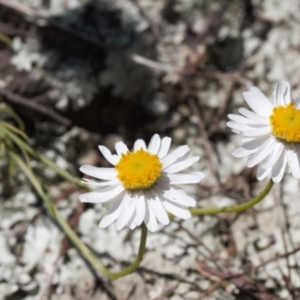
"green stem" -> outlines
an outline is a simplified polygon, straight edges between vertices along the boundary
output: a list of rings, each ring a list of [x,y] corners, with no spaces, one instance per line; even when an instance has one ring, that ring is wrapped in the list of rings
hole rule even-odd
[[[26,151],[31,155],[42,162],[53,170],[60,176],[70,182],[75,184],[81,188],[87,190],[87,191],[91,191],[90,187],[86,184],[82,182],[78,177],[72,176],[69,172],[62,169],[57,166],[53,161],[49,159],[45,156],[37,152],[32,148],[25,142],[20,138],[4,126],[2,126],[1,130],[3,130],[11,139],[14,143],[18,145],[21,149]]]
[[[135,259],[128,267],[123,270],[119,272],[110,273],[110,279],[112,279],[114,280],[125,276],[132,273],[137,269],[140,264],[142,260],[145,249],[147,237],[147,228],[143,222],[141,229],[142,232],[141,233],[140,243],[138,253]]]
[[[142,259],[145,249],[147,234],[147,228],[143,223],[142,227],[141,235],[140,244],[137,256],[133,262],[129,266],[123,270],[119,272],[111,272],[107,270],[99,258],[82,242],[78,236],[72,229],[69,225],[61,216],[53,203],[49,197],[45,193],[40,183],[31,170],[17,154],[11,152],[10,154],[12,158],[19,166],[33,186],[39,195],[45,203],[48,212],[51,217],[56,220],[66,235],[78,250],[85,258],[94,269],[104,275],[113,280],[123,277],[135,271],[138,267]]]
[[[20,129],[20,130],[25,131],[25,126],[21,118],[9,107],[2,103],[0,105],[0,112],[6,113],[8,115],[15,120],[17,124]]]
[[[195,208],[189,209],[193,216],[194,215],[199,215],[210,214],[212,215],[221,213],[240,212],[241,212],[248,209],[253,207],[255,205],[260,202],[264,199],[271,189],[273,185],[273,180],[272,182],[271,178],[267,185],[262,192],[251,200],[245,203],[233,206],[224,207],[216,208]]]
[[[6,44],[7,44],[7,46],[11,47],[12,41],[9,37],[0,32],[0,41],[1,41]]]
[[[23,139],[27,140],[28,137],[27,136],[23,130],[19,129],[16,127],[6,122],[1,121],[0,123],[1,123],[0,125],[6,127],[8,131],[9,130],[20,136],[22,136]]]

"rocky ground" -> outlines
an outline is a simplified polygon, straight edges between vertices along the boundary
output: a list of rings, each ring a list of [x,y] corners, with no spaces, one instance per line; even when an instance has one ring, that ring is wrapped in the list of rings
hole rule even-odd
[[[246,105],[241,94],[254,84],[270,97],[278,81],[286,79],[291,83],[293,100],[300,98],[300,24],[300,2],[293,0],[284,1],[266,0],[203,1],[191,0],[63,0],[0,0],[0,93],[1,105],[10,105],[23,120],[32,146],[72,174],[81,177],[79,166],[83,164],[107,166],[96,147],[101,144],[113,149],[115,142],[122,140],[131,146],[138,137],[147,140],[155,133],[172,137],[173,147],[183,144],[190,145],[192,154],[201,156],[201,161],[192,167],[205,173],[205,179],[197,186],[187,186],[187,191],[197,199],[199,207],[224,206],[245,202],[262,190],[268,181],[257,182],[254,169],[248,169],[245,165],[246,160],[233,158],[230,153],[242,141],[226,127],[227,115]],[[195,217],[185,221],[174,219],[169,226],[161,227],[158,232],[149,234],[146,253],[140,267],[134,274],[115,281],[96,275],[45,212],[41,200],[21,172],[15,172],[13,183],[9,178],[9,164],[6,156],[0,159],[0,300],[69,300],[73,299],[160,300],[166,299],[243,300],[300,299],[300,279],[299,182],[287,174],[281,184],[276,185],[262,203],[243,213]],[[113,226],[104,230],[97,226],[107,207],[80,203],[77,196],[84,191],[61,179],[51,170],[33,160],[30,165],[42,181],[60,212],[72,225],[85,243],[98,254],[109,269],[118,270],[134,259],[138,248],[140,230],[116,232]]]

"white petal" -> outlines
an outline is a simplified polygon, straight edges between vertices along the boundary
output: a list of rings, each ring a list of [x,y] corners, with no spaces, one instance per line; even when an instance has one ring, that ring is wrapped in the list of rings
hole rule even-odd
[[[300,145],[298,144],[294,145],[296,146],[296,150],[299,163],[300,161]]]
[[[251,87],[250,91],[244,92],[243,95],[247,103],[251,108],[254,112],[261,116],[268,117],[270,116],[272,112],[273,106],[271,103],[259,89],[255,87]]]
[[[256,139],[255,137],[243,137],[242,139],[242,143],[247,143]],[[269,136],[268,134],[267,137]]]
[[[239,111],[240,113],[249,119],[257,123],[262,124],[270,124],[269,118],[258,115],[255,113],[245,108],[240,108]]]
[[[265,125],[266,124],[256,124],[258,123],[247,124],[237,123],[230,121],[226,123],[227,126],[233,129],[239,130],[239,131],[256,130],[260,130],[262,128],[269,127],[269,124]]]
[[[290,171],[295,178],[299,179],[300,177],[300,169],[299,164],[296,147],[295,144],[291,144],[291,143],[286,146],[287,148],[286,150],[287,162],[289,166]]]
[[[241,134],[243,133],[241,132],[240,131],[235,129],[231,129],[232,132],[240,135]]]
[[[159,150],[160,146],[160,138],[158,134],[154,134],[149,143],[149,145],[147,149],[148,151],[149,152],[153,154],[157,154]]]
[[[141,225],[144,220],[146,212],[145,197],[141,192],[138,196],[137,194],[136,203],[136,225],[139,226]]]
[[[192,172],[192,173],[185,174],[187,173],[172,174],[168,174],[164,176],[164,175],[160,177],[159,181],[166,181],[171,185],[189,184],[193,184],[198,183],[205,177],[203,173],[199,172]]]
[[[100,168],[88,165],[84,165],[80,167],[80,171],[85,174],[99,179],[106,180],[111,180],[116,179],[116,173],[114,169],[112,168]]]
[[[275,164],[272,169],[271,176],[272,180],[276,183],[280,182],[282,180],[284,173],[287,161],[285,153],[283,150],[279,158]]]
[[[169,185],[168,189],[164,186],[162,182],[158,182],[156,187],[154,187],[157,194],[160,198],[164,198],[169,200],[177,204],[179,204],[183,206],[187,206],[194,207],[196,204],[196,200],[186,194],[183,190],[175,186],[171,187]]]
[[[146,149],[146,145],[144,141],[145,140],[139,139],[135,141],[134,146],[134,151],[140,150],[141,149],[146,150],[147,148]]]
[[[110,209],[105,216],[104,216],[99,224],[100,229],[101,228],[105,228],[110,225],[119,217],[121,210],[122,204],[121,206],[124,195],[122,194],[118,196],[118,197]]]
[[[272,152],[264,164],[262,164],[262,167],[266,169],[271,168],[272,168],[274,164],[275,164],[284,148],[284,144],[283,146],[282,142],[275,140],[275,146],[273,148]]]
[[[116,155],[112,155],[110,151],[107,147],[103,146],[99,146],[99,149],[104,157],[105,157],[105,159],[113,165],[116,165],[119,160],[119,157]]]
[[[255,124],[258,123],[250,119],[244,117],[244,116],[232,114],[230,114],[229,113],[228,118],[236,123],[243,124]]]
[[[165,210],[165,209],[162,204],[160,199],[158,198],[157,194],[150,189],[145,193],[147,204],[148,205],[149,205],[151,209],[154,213],[157,219],[161,224],[165,225],[169,224],[169,219],[168,215]]]
[[[242,147],[240,147],[236,149],[231,153],[234,157],[239,158],[247,156],[252,154],[256,152],[256,149],[248,150],[250,149],[245,149]]]
[[[115,178],[117,179],[102,182],[98,182],[85,178],[83,178],[82,182],[90,185],[99,186],[103,186],[116,185],[120,184],[120,182],[118,178]]]
[[[136,228],[137,226],[137,217],[136,212],[134,212],[130,220],[128,221],[127,226],[132,230]]]
[[[237,133],[249,137],[257,137],[272,133],[271,132],[271,127],[269,126],[265,126],[265,125],[260,128],[258,128],[247,130],[237,130]]]
[[[175,216],[182,219],[188,219],[191,217],[191,213],[190,212],[187,208],[177,204],[176,205],[173,201],[172,203],[168,201],[162,201],[163,205],[167,211],[171,213]]]
[[[186,154],[180,157],[178,157],[174,163],[178,163],[185,160],[189,157],[190,153],[190,152],[189,150]]]
[[[252,167],[259,163],[270,154],[273,149],[275,145],[275,139],[272,135],[268,140],[266,140],[264,144],[257,150],[255,154],[251,155],[249,159],[248,160],[247,165],[248,167]]]
[[[129,152],[128,148],[121,140],[119,143],[118,141],[115,145],[115,148],[117,153],[119,156],[128,152]]]
[[[164,137],[161,142],[161,146],[159,151],[158,154],[158,155],[160,159],[164,158],[167,154],[169,150],[171,143],[171,138],[169,137]]]
[[[241,126],[245,124],[241,124],[229,121],[229,122],[226,123],[227,128],[228,127],[234,132],[238,134],[243,134],[243,130],[252,130],[255,129],[248,126]]]
[[[82,202],[96,203],[100,203],[107,202],[114,199],[124,191],[124,188],[119,184],[120,185],[106,187],[98,191],[83,194],[79,196],[79,200]]]
[[[250,141],[243,144],[242,145],[242,146],[233,151],[232,154],[235,157],[243,157],[251,154],[256,152],[258,148],[262,146],[269,137],[269,135],[264,135],[266,136],[263,136],[251,139]]]
[[[164,172],[171,174],[179,172],[188,168],[200,159],[200,157],[196,156],[195,157],[191,157],[183,161],[173,164],[170,166],[166,168],[163,167]]]
[[[262,167],[264,163],[268,160],[267,159],[266,157],[258,166],[257,173],[257,179],[260,181],[264,179],[269,175],[270,175],[272,169],[270,168],[264,168]]]
[[[157,230],[158,226],[158,224],[154,213],[148,204],[148,200],[146,203],[146,206],[145,223],[150,232],[155,232]]]
[[[277,86],[274,100],[275,106],[282,105],[286,105],[290,103],[291,101],[290,90],[290,86],[288,82],[284,81],[280,81]]]
[[[178,159],[182,157],[183,156],[187,155],[189,152],[190,151],[188,146],[186,145],[182,146],[180,146],[174,150],[169,154],[161,160],[162,164],[163,164],[163,168],[165,168],[174,163]]]
[[[296,100],[294,104],[297,109],[300,109],[300,97],[297,101]]]
[[[136,203],[135,199],[132,198],[131,195],[127,192],[122,202],[122,208],[119,216],[115,224],[116,230],[118,230],[118,231],[124,228],[132,217],[133,214],[135,210]]]
[[[79,195],[79,200],[83,202],[87,202],[83,200],[90,198],[94,198],[98,199],[102,197],[107,195],[113,191],[116,186],[109,186],[102,188],[99,190],[91,192],[86,193]]]

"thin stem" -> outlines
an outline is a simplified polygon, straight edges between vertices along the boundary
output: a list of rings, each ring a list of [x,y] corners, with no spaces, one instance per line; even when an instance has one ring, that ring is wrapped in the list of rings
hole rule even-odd
[[[8,115],[13,119],[14,119],[18,126],[20,130],[25,131],[25,127],[24,123],[20,117],[9,107],[4,104],[0,104],[0,112],[4,113]]]
[[[111,272],[110,275],[110,279],[112,279],[114,280],[125,276],[132,273],[137,269],[141,262],[145,251],[147,236],[147,228],[144,223],[143,223],[141,227],[141,235],[139,248],[138,253],[135,259],[128,267],[123,270],[119,272]]]
[[[7,128],[7,130],[9,130],[13,132],[17,135],[21,136],[23,139],[27,139],[27,137],[25,133],[22,129],[18,129],[18,128],[6,122],[2,121],[1,122],[1,126],[3,126]]]
[[[49,197],[45,193],[40,183],[31,170],[17,154],[10,152],[11,157],[19,166],[45,203],[48,212],[51,217],[57,221],[57,222],[63,230],[65,234],[84,257],[95,270],[113,280],[123,277],[135,271],[139,266],[143,256],[145,249],[146,242],[147,236],[147,228],[143,223],[142,227],[141,235],[140,244],[137,256],[133,262],[129,266],[123,270],[119,272],[111,272],[107,270],[101,261],[81,240],[78,236],[72,229],[68,223],[62,218],[55,206]]]
[[[7,45],[7,46],[11,47],[12,41],[9,37],[0,32],[0,41],[1,41]]]
[[[86,190],[89,191],[91,190],[89,186],[81,181],[80,179],[74,176],[73,176],[68,172],[58,167],[53,161],[49,159],[45,156],[37,152],[19,137],[4,126],[2,126],[1,130],[2,130],[10,137],[12,141],[20,147],[20,149],[24,150],[34,157],[41,161],[42,162],[53,170],[60,176],[70,182],[75,184],[81,188]]]
[[[233,206],[224,207],[216,208],[197,208],[189,209],[193,216],[194,215],[199,215],[210,214],[212,215],[221,213],[236,212],[241,212],[248,209],[253,207],[255,205],[260,202],[264,199],[271,189],[274,183],[273,182],[271,178],[267,185],[262,192],[251,200],[245,203]]]

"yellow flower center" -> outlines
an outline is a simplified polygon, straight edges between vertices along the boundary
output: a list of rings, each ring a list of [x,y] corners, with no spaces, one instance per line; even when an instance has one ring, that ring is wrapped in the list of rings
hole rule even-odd
[[[289,105],[285,106],[278,106],[273,109],[273,113],[270,117],[270,120],[272,128],[272,133],[279,139],[281,139],[287,142],[300,142],[300,110],[295,108],[294,104],[290,103]]]
[[[115,169],[117,170],[119,179],[122,183],[124,188],[131,190],[142,190],[147,189],[152,186],[161,175],[162,165],[157,155],[153,155],[141,149],[134,152],[127,152],[126,154],[122,154],[120,161],[116,164]]]

